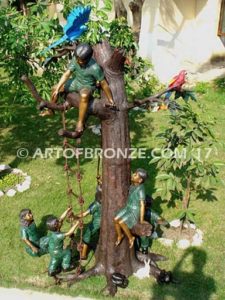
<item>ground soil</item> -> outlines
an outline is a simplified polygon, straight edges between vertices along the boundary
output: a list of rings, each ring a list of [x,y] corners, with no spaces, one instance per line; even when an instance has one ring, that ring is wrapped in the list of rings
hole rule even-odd
[[[182,239],[186,239],[192,242],[193,237],[196,232],[197,231],[191,228],[183,228],[181,232],[181,230],[180,227],[176,228],[175,227],[171,227],[169,228],[164,228],[162,233],[161,236],[162,238],[171,239],[175,241],[181,240]]]

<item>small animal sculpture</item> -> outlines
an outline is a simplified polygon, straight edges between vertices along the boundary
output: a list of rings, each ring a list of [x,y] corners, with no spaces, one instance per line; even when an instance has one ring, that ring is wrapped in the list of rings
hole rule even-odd
[[[113,273],[111,278],[112,282],[116,287],[125,288],[128,286],[129,282],[125,275],[124,275],[120,273]]]
[[[135,274],[134,272],[134,276],[135,276],[140,279],[147,278],[151,277],[150,276],[150,259],[146,260],[144,260],[144,267],[140,268]]]

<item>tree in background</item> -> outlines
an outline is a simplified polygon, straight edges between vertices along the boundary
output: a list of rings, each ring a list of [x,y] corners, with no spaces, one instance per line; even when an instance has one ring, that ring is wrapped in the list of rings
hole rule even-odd
[[[179,214],[179,218],[184,222],[185,220],[194,222],[194,215],[189,207],[190,201],[193,197],[194,191],[197,198],[214,200],[213,191],[213,186],[219,181],[218,176],[218,166],[220,163],[212,162],[210,158],[215,150],[216,141],[211,128],[212,122],[203,121],[198,113],[194,112],[190,104],[186,103],[185,105],[179,108],[178,112],[174,115],[170,115],[170,122],[168,128],[158,136],[162,141],[160,150],[151,161],[152,164],[157,163],[157,168],[159,172],[156,178],[156,192],[161,198],[173,203],[177,200],[182,200],[182,208]]]

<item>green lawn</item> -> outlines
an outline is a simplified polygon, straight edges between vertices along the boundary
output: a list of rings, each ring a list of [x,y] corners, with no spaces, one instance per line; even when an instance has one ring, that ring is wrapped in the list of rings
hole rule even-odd
[[[51,119],[43,119],[38,116],[35,106],[31,107],[15,104],[10,104],[14,117],[11,125],[6,128],[0,128],[0,162],[19,168],[28,173],[32,178],[31,189],[23,193],[17,193],[15,197],[11,198],[5,196],[0,199],[0,220],[1,232],[0,255],[0,286],[30,288],[50,292],[56,292],[60,294],[89,296],[98,299],[104,299],[100,292],[104,287],[106,282],[103,277],[92,278],[76,284],[69,288],[65,285],[58,287],[53,286],[52,281],[45,272],[48,264],[49,257],[45,256],[38,259],[33,259],[26,254],[19,236],[19,226],[18,213],[23,208],[29,207],[33,211],[37,225],[42,226],[43,216],[50,214],[60,215],[67,206],[66,187],[66,180],[63,168],[64,162],[62,158],[57,159],[54,154],[50,159],[32,158],[37,148],[43,149],[50,147],[60,149],[62,141],[57,135],[57,130],[61,128],[60,116],[58,115]],[[191,207],[197,212],[196,219],[198,227],[204,231],[204,242],[201,248],[191,248],[185,251],[174,248],[167,248],[155,241],[152,250],[168,257],[168,262],[161,263],[161,267],[173,272],[180,283],[158,286],[153,278],[141,280],[131,277],[128,288],[124,290],[120,289],[114,299],[165,299],[190,300],[225,299],[224,279],[225,275],[224,261],[225,253],[225,224],[224,213],[225,209],[224,190],[223,186],[217,186],[215,193],[217,201],[192,200]],[[135,112],[130,115],[130,127],[133,147],[144,147],[149,151],[158,145],[157,134],[168,125],[168,112],[150,113],[139,113]],[[217,122],[214,129],[217,138],[221,141],[225,141],[225,91],[214,87],[206,86],[198,90],[206,92],[198,94],[198,101],[205,105],[206,111],[202,112],[203,116],[215,118]],[[81,159],[81,168],[84,175],[82,183],[86,208],[93,199],[95,188],[95,181],[97,160],[87,160]],[[143,167],[148,169],[150,179],[146,187],[149,193],[153,192],[156,173],[154,166],[148,166],[148,161],[141,159],[135,159],[132,163],[132,168]],[[164,201],[158,200],[154,205],[155,209],[170,221],[177,213],[177,209],[169,208]],[[81,147],[99,147],[101,140],[88,129],[83,137]],[[30,151],[27,159],[20,159],[15,156],[18,148],[26,148]],[[223,146],[218,146],[218,154],[214,156],[216,160],[225,160],[225,155]],[[74,126],[75,112],[68,112],[68,128]],[[3,108],[8,106],[3,100],[0,104],[0,121],[3,116]],[[223,167],[220,174],[224,179],[225,171]],[[78,191],[75,179],[73,188]],[[77,211],[79,206],[74,201],[74,206]],[[94,123],[96,119],[90,119],[89,124]],[[193,104],[194,108],[199,110],[196,104]],[[65,228],[70,225],[66,223]]]

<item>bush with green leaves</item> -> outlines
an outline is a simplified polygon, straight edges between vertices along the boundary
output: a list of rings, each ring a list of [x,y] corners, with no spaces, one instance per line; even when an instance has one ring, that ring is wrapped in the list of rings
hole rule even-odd
[[[24,176],[23,175],[15,174],[10,173],[0,177],[0,190],[4,191],[5,192],[11,188],[15,187],[17,184],[21,184],[24,180]]]
[[[225,90],[225,77],[221,78],[219,78],[215,80],[214,79],[214,83],[217,88],[218,89],[222,92],[224,92]]]
[[[156,178],[156,194],[160,195],[163,199],[173,203],[178,200],[182,200],[182,208],[178,215],[180,219],[194,222],[194,214],[189,208],[189,204],[194,192],[196,198],[200,198],[204,200],[211,200],[215,199],[213,195],[213,188],[219,180],[218,175],[219,171],[218,166],[220,163],[211,161],[210,156],[215,149],[216,141],[211,128],[213,121],[204,121],[198,113],[194,112],[190,104],[186,103],[175,115],[170,115],[169,127],[157,137],[162,140],[160,154],[155,156],[150,163],[153,164],[157,163],[158,174]]]
[[[46,97],[48,89],[52,83],[53,76],[49,75],[54,74],[54,70],[50,70],[44,73],[43,76],[39,76],[38,71],[40,68],[41,60],[39,54],[42,49],[46,46],[49,41],[50,40],[59,38],[59,25],[57,21],[49,19],[46,5],[41,2],[37,2],[37,4],[29,5],[29,12],[27,16],[24,15],[10,7],[2,8],[0,12],[0,41],[1,45],[0,52],[0,62],[1,72],[4,72],[4,80],[0,82],[1,86],[1,97],[3,97],[7,91],[11,91],[11,101],[22,101],[26,102],[27,97],[29,99],[27,91],[20,79],[23,74],[26,74],[35,78],[35,84],[42,87],[41,91]]]

